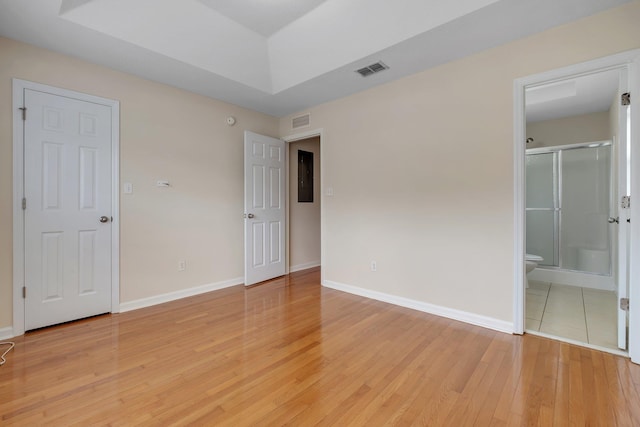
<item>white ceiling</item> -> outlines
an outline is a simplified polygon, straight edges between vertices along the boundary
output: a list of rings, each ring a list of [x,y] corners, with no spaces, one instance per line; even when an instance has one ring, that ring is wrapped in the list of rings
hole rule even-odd
[[[287,25],[308,13],[326,0],[198,0],[202,3],[221,14],[231,19],[253,31],[265,37],[268,37]]]
[[[386,0],[0,0],[0,35],[85,59],[89,61],[276,116],[281,116],[366,89],[492,47],[625,3],[631,0],[407,0],[393,2]],[[377,61],[383,61],[391,69],[366,78],[361,77],[353,71]]]
[[[526,119],[528,123],[593,113],[608,111],[618,94],[620,72],[616,70],[609,70],[538,86],[526,89]]]

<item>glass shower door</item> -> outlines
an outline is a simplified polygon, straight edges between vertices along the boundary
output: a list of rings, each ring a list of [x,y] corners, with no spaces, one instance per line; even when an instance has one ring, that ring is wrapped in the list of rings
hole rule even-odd
[[[608,142],[585,145],[554,147],[547,151],[528,152],[526,156],[526,249],[527,253],[541,256],[544,260],[540,265],[559,268],[564,270],[596,274],[607,276],[611,275],[611,237],[608,219],[611,206],[611,148]]]
[[[555,152],[526,155],[526,253],[537,255],[545,260],[539,264],[546,266],[559,266],[559,216],[560,212],[558,192],[558,156]]]
[[[611,146],[600,146],[568,150],[563,150],[561,155],[562,197],[561,256],[563,269],[606,275],[611,275],[610,226],[608,222],[611,200]]]

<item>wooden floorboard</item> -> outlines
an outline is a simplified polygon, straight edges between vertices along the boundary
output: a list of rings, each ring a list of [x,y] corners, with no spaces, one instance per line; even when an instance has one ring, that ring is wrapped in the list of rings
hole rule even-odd
[[[0,425],[291,425],[360,426],[405,425],[503,426],[518,425],[640,425],[640,367],[621,357],[534,336],[513,336],[321,287],[319,268],[302,271],[248,289],[238,286],[127,313],[101,316],[35,331],[15,339],[16,346],[0,370]]]

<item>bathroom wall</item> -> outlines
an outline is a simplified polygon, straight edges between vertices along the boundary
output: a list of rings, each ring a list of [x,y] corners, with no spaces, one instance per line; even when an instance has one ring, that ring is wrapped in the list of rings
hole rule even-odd
[[[231,280],[243,280],[243,131],[248,130],[277,137],[279,123],[276,118],[62,55],[0,37],[0,187],[0,329],[12,325],[12,82],[13,77],[119,100],[121,110],[121,182],[131,182],[134,188],[133,194],[121,194],[120,222],[121,226],[120,288],[121,302],[127,302],[202,285]],[[170,180],[171,188],[155,188],[155,181],[161,178]],[[237,124],[230,128],[224,119],[232,115],[237,118]],[[179,259],[186,260],[187,271],[177,272]]]
[[[320,265],[321,253],[321,231],[320,227],[321,219],[321,180],[320,175],[321,171],[320,160],[320,136],[289,143],[289,158],[290,162],[289,171],[290,198],[289,211],[289,268],[293,271]],[[313,202],[298,202],[298,188],[297,183],[298,163],[298,149],[313,153],[314,162],[313,166],[314,186]]]
[[[295,135],[290,118],[301,113],[311,112],[311,129],[323,129],[324,186],[333,190],[333,196],[323,196],[323,222],[322,226],[323,272],[325,283],[349,285],[361,291],[384,294],[506,322],[513,321],[513,202],[513,81],[517,78],[640,47],[640,2],[635,2],[501,46],[338,100],[280,119],[280,135]],[[371,272],[371,260],[377,261],[377,272]]]
[[[527,144],[526,149],[588,142],[607,140],[611,140],[610,112],[601,112],[568,117],[558,119],[527,123],[526,128],[527,138],[534,138],[534,142]]]

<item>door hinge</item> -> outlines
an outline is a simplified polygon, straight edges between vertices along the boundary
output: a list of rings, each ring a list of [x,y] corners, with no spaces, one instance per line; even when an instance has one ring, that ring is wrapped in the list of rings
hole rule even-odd
[[[629,309],[629,298],[620,298],[620,309],[623,310],[628,311]]]
[[[23,286],[22,291],[22,295],[23,299],[26,299],[26,286]]]
[[[630,100],[630,94],[628,91],[627,93],[623,93],[621,96],[621,105],[626,106],[630,105],[631,101]]]
[[[27,203],[26,198],[22,198],[22,209],[25,210],[26,210],[26,207]]]
[[[25,107],[21,107],[19,108],[22,112],[22,120],[25,121],[26,121],[26,114],[27,108]]]
[[[626,208],[630,208],[630,196],[623,196],[621,200],[621,208],[626,209]]]

